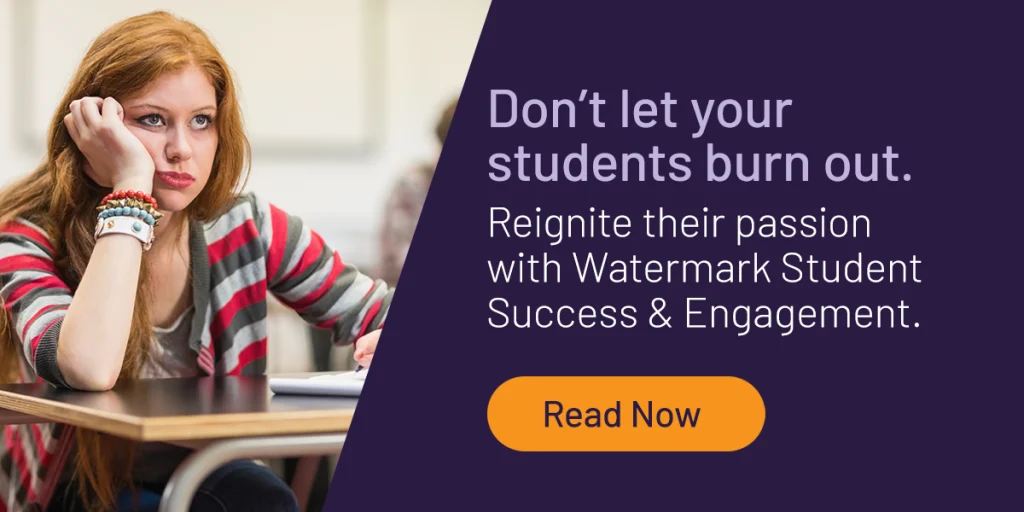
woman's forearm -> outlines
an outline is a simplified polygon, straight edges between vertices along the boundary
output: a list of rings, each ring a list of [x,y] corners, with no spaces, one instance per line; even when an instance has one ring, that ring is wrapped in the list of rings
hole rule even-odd
[[[138,240],[124,235],[100,237],[96,244],[85,273],[61,326],[57,348],[57,363],[60,371],[70,387],[87,390],[106,390],[113,386],[121,369],[131,325],[142,254],[142,247]]]
[[[73,388],[85,390],[106,390],[113,387],[121,370],[131,327],[143,253],[142,245],[138,239],[125,235],[109,235],[97,240],[85,272],[62,324],[57,345],[57,365],[65,381]]]

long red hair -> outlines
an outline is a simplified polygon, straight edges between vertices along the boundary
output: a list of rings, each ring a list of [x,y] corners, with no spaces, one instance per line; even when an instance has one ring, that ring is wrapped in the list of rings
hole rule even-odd
[[[209,183],[185,212],[190,221],[208,221],[223,212],[243,185],[250,166],[250,146],[244,132],[236,86],[227,63],[204,31],[194,24],[161,10],[128,18],[113,25],[95,39],[67,87],[49,125],[47,149],[44,162],[28,175],[0,190],[0,225],[5,225],[19,217],[29,219],[47,231],[55,249],[54,259],[60,277],[74,291],[82,278],[94,246],[95,207],[110,190],[97,185],[84,173],[84,159],[62,122],[73,100],[87,96],[124,98],[140,92],[160,76],[194,64],[204,71],[215,88],[217,100],[216,128],[220,138]],[[78,430],[76,472],[80,495],[90,510],[112,510],[118,488],[130,484],[132,454],[131,444],[91,431]],[[120,379],[136,379],[148,352],[153,328],[147,303],[147,270],[143,267]],[[21,343],[7,314],[0,315],[0,370],[4,382],[15,382],[24,378],[20,371]]]

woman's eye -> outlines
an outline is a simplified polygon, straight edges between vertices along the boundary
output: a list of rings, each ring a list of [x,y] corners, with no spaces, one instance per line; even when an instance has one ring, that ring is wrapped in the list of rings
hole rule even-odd
[[[155,127],[161,125],[163,120],[160,115],[156,114],[150,114],[137,119],[137,122],[145,126]]]
[[[207,115],[200,115],[193,118],[192,123],[192,128],[200,130],[205,129],[212,123],[212,119]]]

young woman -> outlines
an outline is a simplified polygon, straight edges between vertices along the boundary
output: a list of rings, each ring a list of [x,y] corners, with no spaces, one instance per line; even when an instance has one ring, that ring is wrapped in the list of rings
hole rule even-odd
[[[330,331],[338,344],[356,343],[356,359],[368,366],[394,291],[349,266],[300,220],[251,193],[241,194],[250,157],[230,68],[205,34],[195,25],[162,12],[132,17],[111,27],[95,40],[71,81],[50,125],[46,159],[35,171],[0,192],[0,297],[7,313],[0,316],[0,358],[6,382],[42,381],[79,390],[108,390],[120,379],[261,374],[266,370],[268,292],[295,310],[305,321]],[[0,470],[0,509],[113,510],[130,489],[146,488],[157,494],[188,450],[165,445],[131,445],[120,440],[58,424],[4,426]],[[238,462],[221,469],[207,480],[194,501],[194,510],[299,510],[288,486],[267,469],[252,462]]]

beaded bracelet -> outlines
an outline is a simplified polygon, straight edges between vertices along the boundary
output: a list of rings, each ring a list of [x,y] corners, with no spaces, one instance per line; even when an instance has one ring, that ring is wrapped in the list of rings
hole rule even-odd
[[[147,211],[136,206],[124,206],[122,207],[111,207],[100,212],[98,216],[99,221],[112,217],[134,217],[140,219],[150,226],[155,226],[157,223],[157,218],[152,214]]]
[[[99,212],[93,237],[97,240],[102,237],[113,234],[129,235],[138,239],[142,242],[144,251],[149,251],[155,239],[154,229],[162,215],[157,209],[157,202],[153,197],[140,191],[126,190],[119,190],[106,195],[98,208]]]
[[[105,203],[114,200],[134,199],[143,202],[152,204],[154,210],[158,208],[157,201],[150,195],[140,191],[126,190],[120,190],[108,194],[100,203]]]
[[[157,201],[147,194],[137,191],[130,191],[122,190],[107,195],[97,210],[99,210],[98,221],[117,216],[129,216],[139,218],[151,226],[156,226],[162,215],[157,209]]]

